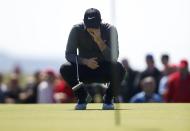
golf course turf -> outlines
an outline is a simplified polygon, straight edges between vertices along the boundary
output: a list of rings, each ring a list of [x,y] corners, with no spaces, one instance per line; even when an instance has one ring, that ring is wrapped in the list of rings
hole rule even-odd
[[[115,110],[101,110],[103,104],[88,104],[87,110],[76,111],[74,108],[75,104],[39,104],[23,105],[25,104],[0,105],[0,131],[190,131],[190,104],[127,104],[123,103],[119,105],[120,109],[116,109],[117,113],[115,113]],[[119,125],[115,125],[115,114],[119,114],[121,120]]]

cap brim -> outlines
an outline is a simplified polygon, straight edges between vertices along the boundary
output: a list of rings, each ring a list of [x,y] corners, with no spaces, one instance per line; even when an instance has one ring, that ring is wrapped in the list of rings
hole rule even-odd
[[[89,19],[85,20],[85,26],[88,28],[99,28],[100,26],[100,21],[99,21],[95,18],[91,19]]]

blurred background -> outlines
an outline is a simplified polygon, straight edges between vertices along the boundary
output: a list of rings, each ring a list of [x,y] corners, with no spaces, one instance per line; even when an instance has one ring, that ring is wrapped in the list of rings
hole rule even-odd
[[[121,0],[117,1],[111,0],[41,0],[4,0],[0,2],[0,70],[3,71],[9,72],[14,65],[18,65],[22,66],[23,70],[27,72],[31,72],[37,69],[47,66],[51,66],[57,70],[59,67],[65,60],[64,52],[69,32],[73,25],[82,22],[83,20],[84,11],[88,8],[93,7],[98,9],[101,11],[103,22],[114,23],[118,30],[120,51],[120,59],[126,57],[129,59],[132,66],[138,69],[143,69],[145,66],[144,59],[145,53],[152,53],[155,55],[156,63],[160,68],[161,66],[159,59],[162,53],[167,53],[171,55],[172,62],[177,62],[183,58],[190,58],[190,0]]]
[[[24,84],[28,83],[28,79],[24,76],[32,75],[38,71],[49,69],[53,70],[57,75],[60,65],[65,62],[65,49],[69,33],[73,25],[82,22],[85,10],[92,7],[99,9],[101,13],[103,22],[111,23],[117,27],[119,38],[119,44],[120,52],[119,61],[126,59],[135,70],[142,71],[146,68],[145,56],[150,53],[154,58],[156,67],[161,70],[164,69],[161,60],[161,56],[167,53],[170,57],[170,63],[174,64],[178,64],[181,59],[185,59],[190,62],[190,0],[1,0],[0,3],[0,71],[5,77],[5,83],[8,82],[13,72],[16,72],[22,74],[22,80]]]

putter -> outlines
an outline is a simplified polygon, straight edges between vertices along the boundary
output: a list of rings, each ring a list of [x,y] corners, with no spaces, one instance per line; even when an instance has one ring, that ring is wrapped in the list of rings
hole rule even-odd
[[[116,68],[117,68],[115,63],[113,63],[111,68],[112,72],[111,71],[112,75],[113,89],[114,98],[115,104],[115,112],[114,110],[115,124],[117,126],[119,126],[121,122],[121,120],[120,115],[121,117],[120,112],[120,106],[119,102],[120,104],[119,99],[119,89],[116,83],[118,83],[117,75],[116,70],[117,72]]]
[[[76,59],[76,66],[77,78],[78,84],[73,87],[72,88],[73,91],[75,91],[81,87],[83,84],[84,86],[83,82],[80,82],[79,75],[78,62],[78,60],[77,55],[75,61]]]

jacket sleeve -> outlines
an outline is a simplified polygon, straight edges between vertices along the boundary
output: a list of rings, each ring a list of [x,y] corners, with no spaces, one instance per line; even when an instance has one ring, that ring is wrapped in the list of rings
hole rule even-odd
[[[104,58],[108,61],[116,62],[119,56],[119,52],[118,39],[118,34],[116,28],[112,26],[110,26],[109,31],[109,38],[108,42],[107,46],[108,45],[106,49],[102,52],[104,56]]]
[[[77,32],[77,28],[74,26],[71,30],[71,31],[68,38],[67,45],[66,47],[65,56],[68,61],[72,63],[75,63],[77,55],[77,51],[78,41],[77,35],[78,33]]]

